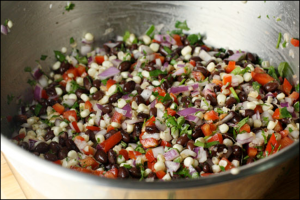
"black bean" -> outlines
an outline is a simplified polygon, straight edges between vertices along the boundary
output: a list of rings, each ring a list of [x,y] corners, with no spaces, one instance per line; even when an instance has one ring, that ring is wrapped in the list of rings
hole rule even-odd
[[[227,147],[227,146],[223,144],[218,144],[217,147],[217,152],[219,153],[223,153],[223,150],[228,148]]]
[[[187,143],[187,147],[188,149],[193,151],[194,147],[195,149],[194,142],[193,140],[189,140]]]
[[[63,146],[66,145],[65,143],[68,138],[68,136],[67,132],[62,133],[59,137],[59,144]]]
[[[205,77],[208,77],[210,73],[205,67],[201,66],[197,65],[199,66],[194,67],[193,71],[201,72]]]
[[[247,53],[246,55],[246,59],[252,62],[253,63],[257,62],[256,61],[256,56],[255,56],[251,53]]]
[[[50,150],[53,154],[57,154],[61,149],[61,145],[60,145],[56,142],[51,142],[49,145]]]
[[[195,62],[199,61],[199,62],[203,60],[198,56],[194,56],[190,58],[190,60],[194,60]]]
[[[133,167],[129,169],[129,172],[132,177],[136,178],[140,178],[141,177],[141,173],[140,170],[135,167]]]
[[[164,89],[167,93],[168,89],[172,86],[166,81],[164,81],[161,86],[163,90]]]
[[[144,123],[136,123],[134,127],[133,133],[130,135],[133,142],[137,141],[141,133],[142,128],[143,124]]]
[[[168,75],[166,78],[166,80],[171,86],[174,82],[174,79],[172,75]]]
[[[144,67],[144,71],[145,70],[149,72],[156,70],[157,69],[153,66],[151,65],[147,65]]]
[[[148,174],[147,178],[151,178],[158,179],[156,175],[157,174],[152,172]]]
[[[146,126],[145,131],[148,133],[159,133],[160,132],[156,126],[154,125],[150,126]]]
[[[89,140],[90,140],[95,143],[96,141],[95,137],[95,133],[93,131],[89,130],[88,130],[84,133],[89,136]]]
[[[193,134],[192,132],[192,137],[194,140],[200,137],[203,137],[204,135],[201,129],[201,125],[200,125],[196,127],[195,128]]]
[[[51,87],[49,87],[45,89],[46,92],[48,96],[53,96],[57,95],[55,88]]]
[[[214,86],[214,91],[215,93],[220,92],[221,88],[219,85],[215,85],[217,86]]]
[[[151,108],[149,114],[150,112],[150,116],[152,116],[156,117],[157,115],[157,109],[158,108],[155,107]]]
[[[241,120],[241,116],[237,113],[233,111],[231,111],[229,112],[233,114],[232,120],[231,118],[231,122],[236,123],[237,123]]]
[[[128,133],[123,130],[121,130],[122,138],[122,139],[125,143],[129,143],[130,141],[130,137],[129,133]]]
[[[149,114],[143,113],[141,112],[137,114],[137,118],[140,119],[148,119],[150,117]]]
[[[81,95],[83,94],[87,94],[90,92],[88,90],[79,88],[80,89],[77,89],[75,93],[78,99],[81,99]]]
[[[100,80],[97,79],[93,81],[93,86],[97,88],[100,88],[101,84],[101,80]]]
[[[233,108],[231,107],[235,104],[237,104],[237,100],[233,97],[229,97],[231,98],[227,99],[225,105],[226,103],[226,107],[231,108]]]
[[[248,109],[246,109],[245,112],[245,117],[251,117],[255,114],[254,110]]]
[[[123,95],[122,93],[118,92],[117,93],[112,95],[111,97],[110,95],[109,101],[110,103],[114,103],[118,101],[117,100],[121,98]]]
[[[17,115],[14,117],[14,121],[21,123],[27,123],[27,118],[29,118],[25,115]]]
[[[97,91],[93,94],[92,95],[93,100],[97,100],[98,101],[102,99],[105,95],[103,91],[99,90]]]
[[[196,106],[200,106],[201,104],[201,100],[200,99],[196,99],[194,102],[195,107]]]
[[[114,107],[110,104],[106,104],[108,105],[104,105],[102,109],[102,113],[105,114],[111,113],[113,108]]]
[[[79,152],[79,149],[78,148],[72,139],[67,139],[65,143],[66,143],[66,145],[69,150],[73,150],[77,152]]]
[[[52,106],[56,104],[57,102],[58,104],[60,100],[48,99],[47,101],[50,107],[51,106]]]
[[[108,152],[108,160],[110,164],[116,164],[117,155],[116,154],[113,150],[114,149],[110,149]]]
[[[181,179],[181,176],[177,174],[173,174],[172,179]],[[154,173],[153,172],[153,174],[154,174]],[[150,175],[150,174],[149,173],[149,175]]]
[[[48,151],[49,149],[49,145],[47,143],[43,142],[39,143],[34,149],[34,151],[41,153],[44,153]]]
[[[84,85],[85,88],[89,91],[92,86],[92,83],[91,78],[84,77],[83,81]]]
[[[180,75],[182,76],[177,76],[176,79],[179,83],[180,82],[184,79],[186,79],[186,76]]]
[[[233,155],[237,158],[240,158],[241,157],[243,152],[241,147],[236,145],[234,145],[233,144],[232,149],[233,153],[232,151]]]
[[[33,152],[34,155],[39,156],[41,154],[38,152]]]
[[[273,92],[278,89],[279,84],[276,82],[270,82],[266,84],[263,86],[263,89],[267,92]]]
[[[138,95],[134,97],[133,100],[134,101],[139,105],[140,104],[146,104],[145,100],[144,99],[141,95]]]
[[[215,106],[217,105],[217,99],[213,96],[210,94],[209,93],[206,97],[206,100],[210,101],[210,105]]]
[[[177,139],[176,144],[179,144],[183,146],[187,146],[186,145],[189,139],[187,136],[187,134],[185,134],[181,136]]]
[[[231,50],[229,50],[227,51],[229,55],[233,55],[235,53]]]
[[[98,149],[95,154],[95,156],[94,156],[97,161],[103,164],[107,164],[108,163],[108,159],[107,155],[102,149]]]
[[[46,142],[47,141],[50,139],[53,139],[55,136],[52,130],[49,131],[48,130],[44,138]]]
[[[284,118],[280,120],[282,123],[282,125],[287,125],[291,123],[291,120],[288,118]]]
[[[159,80],[161,80],[167,77],[167,74],[159,74],[158,77]]]
[[[242,92],[239,93],[238,96],[241,102],[247,101],[247,97],[248,97],[246,93],[242,91]]]
[[[121,72],[126,71],[128,71],[129,70],[131,66],[131,62],[129,61],[123,61],[119,66],[118,68]]]
[[[166,108],[171,106],[171,105],[173,102],[173,100],[166,100],[168,101],[164,101],[163,104]]]
[[[29,144],[26,142],[22,142],[21,144],[21,148],[23,148],[25,150],[29,150]]]
[[[257,133],[261,130],[263,129],[260,127],[258,128],[254,128],[251,130],[253,133]]]
[[[129,177],[129,173],[128,169],[124,167],[120,167],[118,171],[118,178],[125,179]]]
[[[136,44],[132,44],[130,48],[131,50],[135,50],[138,49],[138,45]]]
[[[195,166],[197,167],[194,167],[199,174],[201,171],[202,171],[200,167],[199,166]]]
[[[57,161],[58,159],[56,155],[54,154],[49,153],[45,153],[44,156],[46,160],[53,161]]]
[[[246,164],[250,164],[254,162],[254,159],[252,158],[248,158]]]
[[[165,49],[165,47],[164,46],[160,46],[159,50],[159,54],[160,52],[162,56],[163,55],[165,57],[169,54]]]
[[[124,85],[123,91],[127,93],[131,93],[135,88],[136,84],[134,80],[133,82],[132,80],[128,82]]]
[[[107,139],[118,132],[118,131],[114,129],[112,130],[111,130],[107,133],[105,135],[106,140]]]
[[[61,160],[67,157],[68,156],[68,152],[69,152],[67,148],[65,147],[64,147],[59,151],[58,156],[59,160]]]
[[[57,72],[56,73],[62,74],[68,70],[71,66],[70,64],[66,62],[62,62],[59,69],[55,71]]]
[[[205,162],[204,164],[203,162],[203,171],[206,173],[211,173],[212,172],[211,168],[209,164]]]

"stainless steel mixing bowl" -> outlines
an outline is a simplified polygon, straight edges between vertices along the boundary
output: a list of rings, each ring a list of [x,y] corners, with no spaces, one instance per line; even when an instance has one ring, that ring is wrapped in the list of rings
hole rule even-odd
[[[229,47],[236,50],[240,49],[256,53],[265,60],[269,60],[275,67],[282,61],[287,61],[291,66],[295,74],[299,74],[299,49],[290,45],[285,49],[275,49],[278,33],[288,32],[291,36],[299,38],[299,2],[250,2],[244,3],[240,1],[234,2],[95,2],[75,2],[75,9],[69,12],[64,10],[65,2],[23,2],[1,1],[1,22],[8,18],[12,20],[15,25],[7,36],[1,35],[1,116],[14,115],[17,111],[17,105],[7,105],[7,95],[11,93],[15,96],[24,95],[26,100],[32,97],[27,93],[33,90],[26,83],[30,75],[23,72],[24,66],[36,66],[35,62],[42,54],[49,56],[46,62],[42,62],[43,69],[47,72],[54,60],[53,50],[59,50],[63,46],[68,46],[70,36],[79,39],[88,31],[94,34],[99,45],[111,38],[128,30],[141,35],[151,24],[164,25],[162,31],[172,30],[176,20],[186,20],[193,33],[199,32],[207,36],[206,43],[218,47]],[[158,182],[150,183],[131,180],[117,180],[105,179],[76,172],[54,165],[22,150],[7,139],[12,133],[5,119],[1,121],[1,149],[15,168],[35,189],[47,198],[231,198],[260,197],[274,182],[289,164],[288,160],[299,153],[299,141],[273,156],[246,166],[241,167],[241,173],[235,176],[227,172],[209,177],[196,180],[181,180],[169,182]],[[104,35],[105,30],[110,28],[114,29],[111,33]],[[290,49],[294,51],[294,58],[288,55]],[[277,22],[276,17],[281,17],[281,21]]]

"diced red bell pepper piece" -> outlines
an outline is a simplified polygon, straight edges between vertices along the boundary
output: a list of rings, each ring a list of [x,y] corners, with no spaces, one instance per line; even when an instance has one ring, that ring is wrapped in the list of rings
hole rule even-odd
[[[224,75],[223,78],[223,85],[226,85],[228,82],[230,87],[232,80],[232,75]]]
[[[118,177],[118,169],[116,168],[114,168],[108,171],[104,174],[104,177],[108,178],[115,179]]]
[[[195,81],[201,81],[205,80],[205,76],[200,72],[193,71],[192,73],[193,77],[197,80]]]
[[[209,120],[214,120],[212,121],[219,119],[218,113],[213,110],[209,111],[204,114],[204,119],[208,121]]]
[[[153,154],[152,149],[151,149],[147,151],[145,157],[146,155],[146,157],[149,163],[150,162],[156,161],[156,160]]]
[[[137,151],[128,151],[128,155],[130,159],[134,159],[135,160],[137,156],[141,155],[143,154]]]
[[[172,147],[171,143],[163,140],[161,142],[161,146],[166,147],[167,146],[168,147]]]
[[[93,131],[100,131],[100,127],[94,126],[86,126],[86,129]]]
[[[116,111],[115,111],[111,119],[111,122],[116,122],[120,124],[121,124],[122,119],[123,115],[124,114],[119,113]]]
[[[89,109],[90,113],[93,109],[92,107],[93,107],[90,101],[86,101],[84,107],[86,108],[84,109]]]
[[[159,96],[165,96],[166,94],[166,93],[163,89],[159,87],[155,87],[153,90],[153,92],[158,92]]]
[[[278,133],[283,130],[283,127],[280,121],[278,121],[278,122],[274,128],[273,130],[277,133]]]
[[[155,172],[155,167],[154,169],[155,161],[151,162],[147,162],[147,167],[153,171],[151,172]]]
[[[161,63],[164,63],[165,57],[160,55],[159,53],[154,53],[155,59],[155,61],[158,57],[161,61]]]
[[[240,129],[240,133],[241,132],[245,131],[249,133],[251,132],[251,129],[249,125],[248,124],[244,124]]]
[[[122,136],[120,131],[116,133],[110,137],[106,140],[104,141],[100,144],[104,151],[107,152],[122,140]]]
[[[292,38],[291,40],[291,44],[296,47],[299,47],[299,39]]]
[[[299,93],[294,91],[293,93],[289,95],[289,99],[290,97],[293,101],[294,102],[298,100],[299,98]]]
[[[213,83],[220,86],[221,88],[223,86],[222,81],[217,79],[213,79],[212,82]]]
[[[108,91],[110,87],[116,83],[116,81],[112,79],[109,79],[107,82],[106,87],[107,91]]]
[[[104,56],[102,56],[98,55],[100,56],[95,56],[95,60],[97,64],[101,65],[104,61],[104,59],[105,61]]]
[[[76,132],[79,133],[80,131],[80,130],[78,126],[76,121],[74,121],[71,123]]]
[[[176,111],[171,109],[172,108],[167,108],[167,114],[171,116],[174,116],[176,113]]]
[[[281,144],[281,149],[282,149],[294,143],[294,141],[288,137],[285,137],[283,138],[278,142],[280,147]]]
[[[211,128],[209,124],[205,124],[201,126],[201,129],[204,135],[206,136],[210,136],[212,133],[212,132]]]
[[[126,160],[130,159],[129,158],[127,150],[123,149],[122,148],[119,152],[120,156],[121,154],[125,159]]]
[[[82,76],[82,74],[86,73],[86,67],[82,65],[79,65],[76,69],[79,76]]]
[[[63,78],[65,81],[73,80],[77,79],[75,78],[78,77],[78,72],[76,68],[72,67],[66,71],[65,73],[64,71]]]
[[[277,151],[279,146],[278,141],[277,141],[274,133],[273,133],[266,147],[265,152],[264,154],[267,155],[275,154]]]
[[[264,85],[270,82],[276,80],[268,74],[264,72],[260,72],[258,73],[254,71],[252,73],[251,71],[252,79],[262,85]]]
[[[196,64],[195,60],[190,60],[190,64],[194,66],[195,68]]]
[[[153,116],[148,120],[146,121],[145,126],[150,126],[155,125],[155,117]]]
[[[283,130],[279,132],[281,136],[281,138],[287,137],[289,133],[289,131],[287,130]]]
[[[226,162],[227,162],[227,164],[225,168],[225,170],[229,170],[233,168],[235,168],[235,167],[229,160],[224,157],[220,160],[222,160]]]
[[[205,173],[201,174],[201,177],[205,177],[215,174],[213,173]]]
[[[26,135],[24,134],[26,133],[23,133],[19,134],[11,139],[19,141],[23,139],[24,139]]]
[[[254,158],[257,154],[258,150],[257,152],[257,148],[249,147],[248,150],[248,155],[250,158]]]
[[[63,113],[65,109],[64,106],[63,106],[58,103],[56,103],[56,104],[52,106],[54,110],[60,114],[62,114]]]
[[[85,159],[80,159],[79,162],[81,166],[82,167],[84,168],[91,167],[93,170],[98,168],[99,167],[99,163],[92,157],[88,157],[90,156],[86,157]]]
[[[170,95],[173,100],[176,104],[178,104],[178,100],[175,94],[171,93],[170,94]]]
[[[140,141],[144,148],[150,148],[158,146],[159,143],[158,140],[157,140],[153,138],[146,138],[148,139],[144,139],[140,140]]]
[[[109,125],[108,124],[107,131],[108,132],[115,129],[113,126]]]
[[[257,105],[254,110],[254,111],[256,114],[258,110],[259,113],[263,113],[263,110],[261,105]]]
[[[94,156],[96,152],[96,149],[90,146],[88,146],[84,148],[83,151],[85,155],[93,155]],[[87,148],[88,148],[88,150],[84,150]]]
[[[156,176],[160,179],[162,179],[166,174],[166,172],[165,172],[161,170],[161,171],[156,172]]]
[[[175,34],[174,33],[173,38],[176,42],[176,45],[179,46],[183,46],[180,35]]]
[[[62,165],[62,160],[55,160],[57,161],[53,161],[53,163],[58,165]]]
[[[289,81],[285,78],[283,83],[282,88],[284,92],[286,95],[290,95],[292,88],[292,86]]]
[[[93,174],[93,170],[89,169],[90,168],[85,168],[73,166],[72,166],[69,168],[80,172],[91,174]]]
[[[76,111],[72,110],[68,110],[70,111],[67,111],[63,113],[63,117],[69,121],[77,121],[77,116]]]
[[[235,61],[229,61],[229,62],[226,68],[225,69],[226,73],[230,73],[236,68],[236,64]]]
[[[273,119],[278,119],[276,120],[281,119],[280,116],[280,110],[278,107],[274,112],[272,116]]]
[[[218,133],[216,134],[207,141],[208,142],[218,141],[220,144],[223,144],[223,139],[222,134]]]

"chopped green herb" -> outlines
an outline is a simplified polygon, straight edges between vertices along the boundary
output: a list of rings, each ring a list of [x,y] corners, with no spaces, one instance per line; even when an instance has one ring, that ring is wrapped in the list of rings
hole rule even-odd
[[[101,80],[102,84],[106,86],[108,79],[104,79],[106,80]]]
[[[70,44],[73,44],[75,41],[73,37],[71,37],[70,40]]]
[[[151,36],[151,35],[154,31],[155,30],[155,26],[153,25],[151,25],[148,30],[147,29],[146,35]]]
[[[121,84],[116,84],[117,86],[117,91],[123,93],[123,88],[119,85]]]
[[[189,31],[191,29],[187,26],[186,19],[184,22],[176,21],[175,26],[175,28],[179,28],[180,29]]]
[[[25,67],[24,70],[26,72],[32,72],[32,71],[31,67]]]
[[[218,142],[220,141],[214,141],[212,142],[206,143],[205,148],[211,148],[209,147],[214,146],[220,143]]]
[[[174,117],[172,116],[170,116],[166,121],[166,125],[169,127],[176,127],[177,125],[177,123]]]
[[[151,77],[156,77],[161,74],[167,74],[167,71],[164,71],[164,72],[158,69],[154,70],[149,72],[151,73],[149,73]]]
[[[144,179],[145,177],[145,170],[143,166],[140,167],[141,172],[141,176],[140,181]]]
[[[294,131],[293,130],[290,126],[289,128],[289,131],[290,133]]]
[[[222,171],[226,171],[224,167],[223,166],[219,166]]]
[[[275,68],[272,66],[271,65],[268,69],[268,74],[274,78],[278,81],[279,81],[279,79],[276,72]]]
[[[299,82],[295,87],[295,91],[299,93]]]
[[[185,79],[183,79],[180,83],[179,85],[185,84],[183,83],[187,80]]]
[[[59,51],[54,51],[56,59],[60,61],[60,62],[64,62],[66,59],[64,55]]]
[[[66,6],[65,5],[65,10],[69,12],[69,11],[74,9],[75,5],[76,4],[70,3]]]
[[[250,117],[247,117],[242,120],[237,124],[237,129],[236,127],[237,131],[238,133],[240,129],[240,128],[246,124],[248,122],[249,118]]]
[[[264,120],[265,124],[268,124],[269,122],[269,118],[267,117],[263,117],[263,122]]]
[[[288,73],[290,70],[291,74],[294,74],[293,71],[287,62],[281,62],[278,67],[278,71],[279,75],[283,78],[288,76]]]
[[[248,154],[247,156],[242,159],[247,160],[249,158]]]
[[[251,72],[251,71],[250,67],[246,67],[246,68],[242,70],[242,71],[238,74],[243,75],[246,73]]]
[[[175,30],[171,31],[171,34],[174,35],[181,35],[183,33],[182,30],[183,29],[178,29],[180,30]]]
[[[36,85],[36,81],[34,80],[28,79],[27,83],[31,85],[32,86]]]
[[[299,112],[299,101],[294,104],[294,108],[295,112]]]
[[[140,146],[137,147],[133,150],[136,151],[137,151],[143,154],[146,153],[144,149]]]
[[[281,41],[282,36],[281,31],[278,36],[278,41],[277,42],[276,49],[278,49]]]
[[[58,78],[60,79],[56,79],[55,82],[59,82],[63,80],[63,78]]]
[[[277,18],[276,20],[277,22],[282,20],[280,19],[282,18]]]
[[[166,46],[163,46],[163,48],[168,54],[172,54],[172,50]]]
[[[205,143],[198,141],[195,143],[194,142],[194,146],[201,147],[205,148],[203,147],[205,147]]]
[[[261,84],[259,84],[259,83],[255,81],[255,82],[252,83],[253,89],[258,92],[260,91]]]
[[[260,20],[261,16],[261,15],[259,15],[258,17]]]
[[[132,166],[128,164],[125,164],[122,166],[128,169],[131,169],[132,167]]]
[[[220,108],[217,108],[216,111],[217,113],[222,114],[225,112]]]
[[[230,90],[234,97],[237,101],[239,104],[240,100],[233,87],[230,87]]]
[[[47,56],[48,55],[41,55],[41,56],[40,60],[44,60],[42,61],[46,60]]]
[[[198,35],[194,34],[192,34],[188,36],[187,39],[191,45],[194,45],[197,41],[201,39],[201,35],[200,34]],[[200,39],[199,36],[199,35],[200,35]]]
[[[128,40],[130,36],[130,32],[128,31],[126,31],[123,37],[123,41],[126,42],[127,40],[127,38]]]
[[[97,138],[97,143],[100,143],[100,138]]]
[[[189,171],[187,168],[181,168],[178,172],[174,172],[174,174],[182,175],[182,176],[191,178],[191,174],[190,176]]]
[[[14,95],[7,95],[7,104],[9,105],[12,101],[14,99]]]
[[[76,58],[78,62],[79,63],[84,64],[88,64],[88,61],[86,56],[81,57],[80,58],[78,54],[76,57]]]
[[[122,147],[126,148],[127,147],[127,143],[126,143],[123,141],[121,141],[121,143]]]
[[[237,67],[230,73],[236,75],[240,74],[241,70],[241,68],[239,67]]]
[[[270,19],[269,16],[270,15],[265,16],[269,19]]]
[[[38,104],[35,106],[34,112],[36,116],[39,114],[42,107],[42,105]]]
[[[292,116],[290,112],[289,113],[286,107],[284,107],[280,109],[280,118],[291,118]]]

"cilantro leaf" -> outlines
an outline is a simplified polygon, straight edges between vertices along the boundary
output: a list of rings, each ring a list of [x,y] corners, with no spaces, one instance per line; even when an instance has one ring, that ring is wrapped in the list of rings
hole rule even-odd
[[[191,174],[190,176],[189,171],[187,168],[183,168],[181,169],[176,173],[173,174],[183,175],[182,176],[191,178]]]
[[[282,36],[281,32],[279,32],[278,39],[276,47],[277,50],[279,48]]]
[[[164,72],[158,69],[154,70],[149,72],[151,73],[149,73],[151,77],[156,77],[161,74],[167,74],[167,71],[164,71]]]
[[[241,70],[241,68],[239,67],[237,67],[230,73],[236,75],[240,74]]]
[[[122,166],[128,169],[131,169],[132,167],[132,166],[128,164],[125,164]]]
[[[178,29],[180,30],[175,30],[171,31],[171,34],[176,35],[181,35],[183,33],[182,30],[183,29]]]
[[[146,153],[144,149],[140,146],[138,146],[133,150],[136,151],[137,151],[143,154]]]
[[[172,50],[166,46],[163,46],[163,48],[168,54],[172,54]]]
[[[36,81],[34,80],[28,79],[27,83],[31,85],[32,86],[36,85]]]
[[[155,30],[155,26],[153,25],[151,25],[148,30],[147,29],[146,35],[151,36],[151,35],[154,31]]]
[[[195,44],[197,41],[201,39],[201,35],[199,33],[198,35],[194,34],[190,34],[187,38],[187,39],[191,45]]]
[[[43,106],[39,104],[38,103],[35,107],[34,111],[36,116],[39,114],[42,107]]]
[[[299,93],[299,82],[295,87],[295,91]]]
[[[60,62],[64,62],[66,59],[64,55],[59,51],[54,51],[56,59],[60,61]]]
[[[271,65],[268,69],[268,74],[274,78],[278,81],[279,81],[279,79],[276,72],[275,68],[272,66]]]
[[[180,29],[189,31],[191,29],[187,26],[186,19],[184,22],[176,21],[175,26],[175,28],[179,28]]]
[[[290,112],[289,113],[286,107],[284,107],[280,109],[280,118],[291,118],[292,116]]]
[[[251,71],[250,67],[247,67],[244,69],[238,74],[243,75],[246,73],[251,72]],[[234,71],[234,70],[233,69],[233,71]]]
[[[226,171],[224,167],[223,166],[219,166],[222,171]]]
[[[123,37],[123,41],[126,42],[127,40],[127,38],[128,40],[130,36],[130,32],[128,31],[126,31]]]
[[[205,148],[211,148],[209,147],[214,146],[220,143],[218,142],[220,141],[214,141],[212,142],[206,143]]]
[[[74,3],[72,3],[68,4],[66,7],[65,5],[65,10],[69,12],[69,11],[74,9],[75,5]]]
[[[41,56],[40,60],[44,60],[42,61],[46,60],[47,56],[48,55],[41,55]]]
[[[294,106],[295,112],[299,112],[299,101],[295,103]]]
[[[25,67],[24,70],[26,72],[32,72],[32,71],[31,67]]]
[[[70,40],[70,44],[73,44],[75,41],[73,37],[71,37]]]
[[[203,147],[205,147],[205,143],[198,141],[195,143],[194,142],[194,146],[201,147],[205,148]]]
[[[240,128],[246,124],[248,122],[249,118],[250,117],[247,117],[242,120],[237,124],[237,129],[236,127],[237,131],[238,133],[240,129]]]
[[[220,108],[217,108],[216,111],[217,113],[222,114],[225,112]]]
[[[252,83],[253,89],[258,92],[260,91],[261,84],[259,84],[259,83],[255,81],[255,82]]]
[[[233,88],[234,87],[230,87],[230,90],[234,97],[237,101],[239,104],[240,100],[238,96]]]
[[[287,62],[281,62],[278,67],[278,71],[280,76],[283,78],[288,76],[288,72],[290,71],[293,75],[293,71]]]
[[[106,86],[108,79],[104,79],[106,80],[101,80],[102,84]]]

